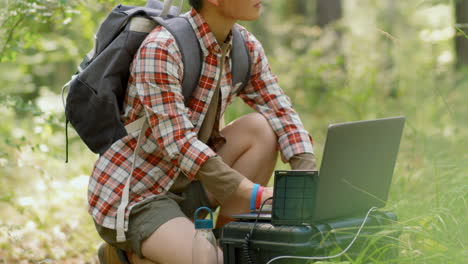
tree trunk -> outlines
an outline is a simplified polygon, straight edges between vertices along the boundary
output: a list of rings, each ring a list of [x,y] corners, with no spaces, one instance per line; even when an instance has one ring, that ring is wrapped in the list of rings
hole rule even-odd
[[[341,18],[342,16],[342,5],[341,0],[317,0],[317,6],[316,10],[317,14],[317,25],[321,27],[323,27],[332,22]]]
[[[460,32],[457,33],[455,39],[456,55],[457,67],[466,66],[468,65],[468,39],[465,35],[468,35],[468,0],[460,0],[456,2],[455,11],[456,19],[456,23],[459,24],[458,27],[459,29],[464,31],[466,33],[464,34]]]
[[[289,0],[283,4],[284,8],[283,12],[285,16],[285,17],[298,16],[296,15],[307,16],[308,14],[308,1],[306,0]]]
[[[299,0],[295,1],[295,13],[304,16],[308,16],[308,6],[307,4],[308,0]]]

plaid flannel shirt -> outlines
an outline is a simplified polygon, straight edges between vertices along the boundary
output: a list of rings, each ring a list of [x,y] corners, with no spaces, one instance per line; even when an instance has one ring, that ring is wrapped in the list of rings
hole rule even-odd
[[[166,193],[179,175],[193,180],[199,169],[210,157],[216,156],[216,148],[222,144],[224,139],[219,132],[219,120],[215,124],[209,146],[198,140],[197,133],[201,126],[217,83],[221,59],[221,48],[202,16],[193,10],[186,14],[198,37],[202,51],[203,60],[199,84],[186,107],[181,89],[183,69],[181,63],[181,54],[173,36],[164,27],[157,27],[146,38],[139,49],[130,67],[131,71],[125,105],[124,123],[128,124],[146,114],[149,121],[149,127],[143,136],[141,146],[136,158],[135,170],[130,181],[129,203],[125,212],[125,230],[128,230],[128,217],[132,207],[145,200]],[[242,100],[266,118],[278,137],[279,148],[284,161],[288,161],[293,155],[306,152],[313,153],[311,139],[291,105],[290,100],[279,87],[276,76],[272,73],[260,42],[244,28],[236,24],[245,38],[251,59],[251,75],[249,83],[239,95]],[[139,132],[134,132],[115,142],[96,162],[89,182],[88,193],[89,212],[98,224],[115,230],[117,209],[121,200],[122,192],[132,166],[132,158]],[[219,112],[221,116],[237,94],[237,90],[240,84],[231,84],[231,59],[227,57],[220,85],[221,94]]]

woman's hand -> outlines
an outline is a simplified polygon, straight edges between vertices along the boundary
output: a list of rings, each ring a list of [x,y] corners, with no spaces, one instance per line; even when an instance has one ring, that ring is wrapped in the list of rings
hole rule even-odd
[[[263,193],[262,194],[260,207],[262,203],[263,204],[264,201],[271,197],[273,197],[273,187],[264,187]],[[264,204],[268,205],[272,205],[272,199],[271,199]]]

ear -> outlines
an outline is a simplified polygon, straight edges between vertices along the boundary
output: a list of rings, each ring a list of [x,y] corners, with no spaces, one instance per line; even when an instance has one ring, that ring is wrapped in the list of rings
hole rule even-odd
[[[207,0],[207,2],[215,6],[219,6],[220,1],[218,0]]]

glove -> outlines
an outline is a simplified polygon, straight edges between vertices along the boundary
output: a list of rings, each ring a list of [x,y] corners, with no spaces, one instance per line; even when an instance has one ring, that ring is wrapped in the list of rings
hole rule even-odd
[[[317,170],[316,165],[315,157],[314,154],[310,153],[302,153],[300,154],[294,155],[289,161],[292,170],[310,170],[315,171]]]

